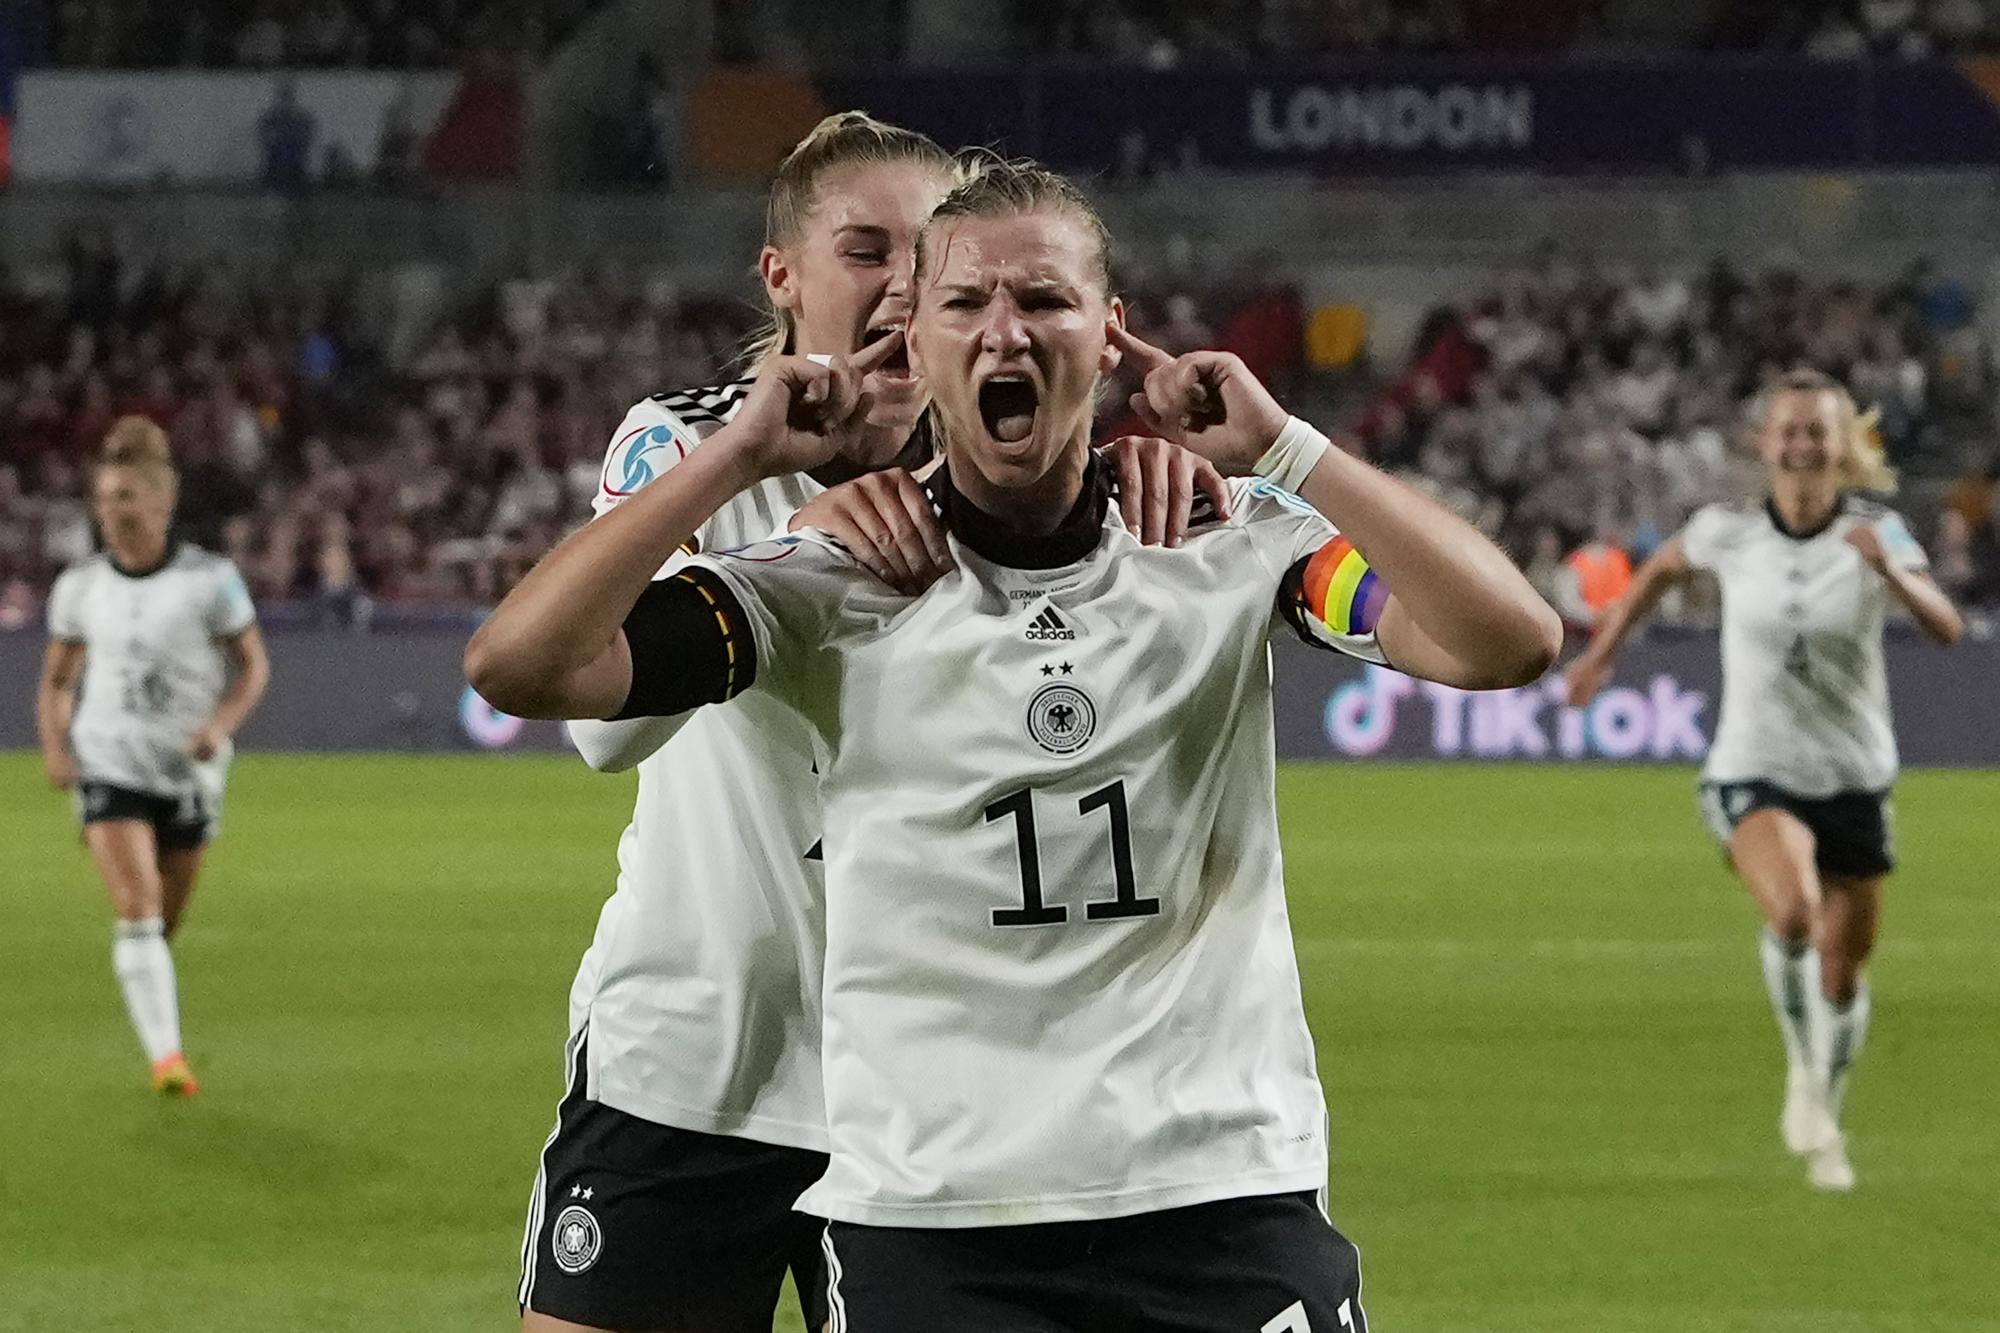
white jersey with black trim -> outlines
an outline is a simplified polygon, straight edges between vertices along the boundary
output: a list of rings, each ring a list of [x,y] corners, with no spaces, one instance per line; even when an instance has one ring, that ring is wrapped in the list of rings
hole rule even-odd
[[[588,1026],[586,1095],[654,1123],[822,1151],[826,1144],[820,1074],[819,984],[823,946],[819,814],[811,737],[793,713],[768,697],[752,696],[696,713],[663,748],[641,762],[633,817],[619,840],[617,882],[570,991],[571,1030]],[[610,443],[594,508],[599,516],[673,467],[736,415],[750,386],[748,381],[652,397],[633,406]],[[703,525],[696,540],[702,549],[737,547],[775,533],[823,487],[804,475],[766,480],[735,498]]]
[[[1696,512],[1680,535],[1687,562],[1715,574],[1721,587],[1723,691],[1716,736],[1704,766],[1704,778],[1716,782],[1763,780],[1806,798],[1889,788],[1899,765],[1881,642],[1892,593],[1845,537],[1856,527],[1872,524],[1890,561],[1908,570],[1927,569],[1926,555],[1897,513],[1874,501],[1848,495],[1827,525],[1812,533],[1789,533],[1766,501],[1709,504]]]
[[[255,624],[255,610],[243,579],[231,560],[189,544],[178,542],[157,567],[144,572],[124,571],[106,554],[97,554],[65,570],[55,583],[48,605],[48,628],[52,639],[83,645],[86,653],[69,738],[82,778],[199,804],[213,818],[219,808],[232,747],[226,743],[211,760],[195,761],[188,748],[193,735],[212,718],[228,686],[229,662],[222,644]]]
[[[1277,827],[1268,640],[1280,582],[1293,563],[1328,544],[1335,530],[1302,502],[1264,483],[1235,482],[1232,519],[1201,528],[1179,549],[1141,547],[1109,505],[1098,523],[1086,514],[1060,568],[1010,568],[952,535],[953,570],[919,597],[900,597],[872,579],[838,546],[812,533],[700,558],[742,601],[758,654],[752,691],[796,707],[822,741],[827,894],[824,1060],[832,1157],[829,1173],[798,1201],[801,1211],[862,1224],[949,1228],[1107,1218],[1255,1194],[1322,1188],[1326,1175],[1326,1117],[1289,929]],[[1372,635],[1319,632],[1320,640],[1379,662]]]

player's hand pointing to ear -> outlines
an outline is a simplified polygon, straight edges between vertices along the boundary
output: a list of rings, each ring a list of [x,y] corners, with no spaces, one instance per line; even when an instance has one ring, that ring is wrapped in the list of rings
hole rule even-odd
[[[849,449],[867,429],[873,400],[863,383],[868,374],[880,367],[903,344],[901,332],[874,342],[850,357],[835,357],[826,365],[797,354],[774,358],[760,372],[734,424],[741,428],[732,433],[744,441],[750,464],[759,477],[786,475],[813,469]]]
[[[1289,416],[1234,353],[1196,350],[1176,357],[1113,323],[1109,338],[1143,375],[1142,390],[1130,396],[1130,405],[1152,431],[1203,456],[1226,474],[1247,474],[1284,429]]]

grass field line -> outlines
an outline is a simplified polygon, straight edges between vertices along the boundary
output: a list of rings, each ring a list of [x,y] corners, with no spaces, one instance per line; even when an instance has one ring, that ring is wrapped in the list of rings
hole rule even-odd
[[[1741,940],[1574,937],[1521,939],[1496,936],[1476,939],[1440,938],[1401,939],[1324,937],[1296,939],[1295,950],[1301,955],[1448,959],[1526,957],[1586,961],[1595,959],[1622,960],[1665,957],[1684,958],[1727,958],[1744,953],[1747,947]],[[1993,941],[1971,938],[1901,938],[1882,940],[1875,953],[1905,957],[1957,957],[1990,956],[1997,951]]]

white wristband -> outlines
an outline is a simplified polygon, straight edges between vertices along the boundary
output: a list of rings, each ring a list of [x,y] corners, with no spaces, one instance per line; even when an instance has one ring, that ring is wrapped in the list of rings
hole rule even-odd
[[[1253,467],[1252,472],[1295,494],[1330,446],[1330,440],[1302,418],[1292,416],[1269,448]]]

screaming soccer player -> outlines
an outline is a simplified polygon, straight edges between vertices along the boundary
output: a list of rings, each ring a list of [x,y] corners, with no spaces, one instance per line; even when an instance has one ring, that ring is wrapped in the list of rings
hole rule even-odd
[[[811,533],[698,559],[660,584],[652,574],[717,508],[761,479],[819,466],[866,426],[865,376],[880,350],[823,365],[790,356],[767,363],[739,413],[760,427],[727,450],[708,445],[617,510],[574,534],[508,596],[467,649],[467,669],[483,695],[517,714],[578,717],[680,714],[751,690],[785,705],[813,734],[825,821],[824,1072],[831,1160],[799,1207],[825,1217],[831,1325],[883,1333],[1102,1327],[1172,1318],[1185,1329],[1364,1329],[1357,1255],[1315,1204],[1326,1178],[1325,1114],[1287,926],[1277,832],[1267,635],[1284,622],[1313,642],[1466,688],[1514,686],[1537,677],[1557,651],[1560,623],[1517,571],[1471,527],[1290,419],[1232,355],[1199,352],[1175,360],[1123,333],[1102,224],[1073,185],[1031,164],[1007,164],[954,188],[919,236],[909,359],[931,390],[946,462],[928,484],[950,538],[952,570],[916,597],[879,584],[843,547]],[[1232,516],[1203,524],[1181,547],[1142,547],[1113,512],[1106,465],[1087,444],[1096,388],[1123,355],[1145,368],[1144,411],[1157,428],[1230,471],[1258,470],[1270,480],[1234,484]]]
[[[565,1094],[538,1166],[523,1245],[520,1299],[526,1329],[592,1328],[733,1333],[769,1330],[784,1273],[791,1269],[809,1328],[824,1323],[819,1221],[793,1211],[794,1200],[825,1170],[827,1141],[820,1075],[820,973],[824,944],[817,781],[810,733],[773,699],[756,694],[688,718],[576,723],[571,735],[596,767],[639,769],[639,793],[618,850],[618,882],[572,985]],[[856,355],[899,330],[910,312],[912,251],[918,228],[965,168],[929,138],[850,112],[826,118],[787,157],[771,187],[760,271],[772,314],[754,361]],[[945,539],[907,467],[931,461],[931,436],[917,425],[927,399],[896,344],[873,348],[885,364],[867,378],[868,418],[837,459],[751,486],[705,519],[687,545],[722,550],[773,535],[804,507],[811,522],[837,535],[881,578],[911,591],[940,572]],[[761,425],[742,416],[752,379],[658,395],[634,406],[609,445],[595,511],[606,516],[696,455],[737,450]],[[1121,448],[1122,499],[1154,542],[1178,535],[1195,485],[1220,490],[1220,478],[1192,454],[1165,446]],[[828,494],[827,484],[860,472],[866,481]]]

